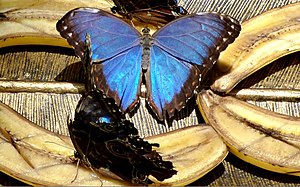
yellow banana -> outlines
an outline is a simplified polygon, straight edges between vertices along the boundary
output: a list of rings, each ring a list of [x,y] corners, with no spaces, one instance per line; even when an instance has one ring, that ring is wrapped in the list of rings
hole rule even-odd
[[[198,95],[197,102],[202,115],[204,116],[206,122],[210,124],[218,133],[222,138],[229,148],[230,151],[238,157],[247,162],[268,170],[287,174],[300,176],[300,118],[293,117],[280,114],[258,107],[230,96],[221,97],[209,90],[207,91],[203,91]]]
[[[218,61],[215,66],[217,74],[213,84],[211,86],[212,89],[219,92],[228,92],[233,89],[235,85],[248,76],[263,67],[275,60],[283,56],[300,50],[300,3],[296,3],[275,9],[273,9],[254,18],[242,23],[242,29],[240,34],[233,44],[228,47],[220,56]]]
[[[80,166],[77,171],[76,162],[72,162],[72,158],[74,153],[74,148],[69,137],[55,134],[40,127],[32,123],[5,105],[0,103],[0,138],[0,159],[0,170],[3,172],[29,184],[42,185],[101,185],[103,182],[103,186],[130,185],[107,170],[103,169],[96,170],[99,177],[96,177],[90,169]],[[175,168],[178,172],[175,176],[162,182],[156,181],[155,185],[172,185],[176,186],[189,184],[204,175],[222,162],[228,152],[226,146],[214,130],[209,126],[201,126],[200,125],[186,128],[159,135],[146,138],[149,142],[161,144],[157,151],[161,153],[164,159],[172,161]],[[78,171],[77,178],[75,176]]]

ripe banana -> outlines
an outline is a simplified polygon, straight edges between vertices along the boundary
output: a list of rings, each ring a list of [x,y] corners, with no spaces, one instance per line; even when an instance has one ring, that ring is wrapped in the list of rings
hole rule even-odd
[[[69,137],[55,134],[40,127],[32,123],[7,106],[0,103],[0,150],[0,171],[1,171],[26,183],[34,185],[102,185],[107,186],[130,185],[107,170],[103,169],[96,170],[99,177],[96,177],[90,169],[79,166],[78,171],[73,159],[74,148]],[[146,138],[151,143],[159,143],[160,147],[156,150],[160,152],[163,158],[172,162],[178,172],[175,176],[162,182],[156,181],[155,185],[172,185],[177,186],[189,184],[204,175],[218,165],[226,157],[228,152],[226,146],[218,135],[210,126],[204,125],[205,126],[198,125]],[[78,174],[76,178],[76,171]]]
[[[300,118],[293,117],[280,114],[258,107],[230,96],[221,97],[209,90],[207,91],[203,91],[198,95],[197,102],[202,115],[204,116],[206,122],[214,128],[222,138],[229,148],[230,151],[238,157],[245,161],[257,166],[268,170],[287,174],[300,176]]]
[[[217,74],[211,87],[215,91],[228,93],[230,91],[242,80],[251,74],[275,60],[286,55],[300,50],[300,16],[299,12],[300,8],[300,3],[297,3],[275,9],[273,9],[254,18],[242,23],[242,29],[240,35],[233,44],[228,47],[220,56],[218,61],[215,66]]]

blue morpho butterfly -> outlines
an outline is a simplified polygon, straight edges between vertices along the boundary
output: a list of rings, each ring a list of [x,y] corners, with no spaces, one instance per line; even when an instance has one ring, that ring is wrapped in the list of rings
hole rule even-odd
[[[77,8],[67,13],[57,24],[57,29],[60,33],[62,37],[66,38],[69,44],[75,48],[75,52],[79,57],[83,58],[84,54],[84,43],[87,32],[91,37],[92,64],[92,71],[94,86],[109,97],[113,98],[123,111],[127,112],[133,110],[139,101],[139,96],[142,95],[141,88],[142,82],[146,86],[146,99],[149,105],[156,114],[159,120],[162,120],[173,117],[176,110],[181,110],[186,104],[187,100],[193,96],[195,91],[200,84],[201,76],[201,68],[205,68],[210,69],[216,61],[220,52],[233,42],[238,35],[241,28],[239,23],[235,20],[223,14],[215,13],[203,13],[191,14],[177,19],[169,23],[157,31],[151,36],[147,27],[143,31],[143,35],[130,25],[111,14],[102,10],[91,8]]]
[[[132,123],[127,120],[114,102],[113,98],[106,98],[101,92],[92,90],[84,95],[79,102],[76,109],[74,121],[69,124],[69,131],[71,139],[77,152],[76,152],[75,156],[79,158],[85,164],[89,167],[96,168],[106,168],[123,179],[132,183],[146,185],[153,183],[148,177],[150,174],[158,180],[162,181],[173,176],[178,172],[174,170],[172,162],[168,161],[163,161],[161,156],[156,151],[151,149],[154,146],[158,146],[158,144],[151,144],[139,137],[138,132]]]
[[[75,155],[85,164],[89,167],[96,168],[105,167],[123,179],[133,183],[146,185],[153,182],[147,177],[150,175],[161,181],[171,177],[178,172],[174,170],[172,162],[168,161],[163,161],[161,156],[151,147],[156,146],[157,148],[160,144],[151,144],[139,137],[138,132],[133,123],[125,119],[124,115],[116,104],[112,98],[108,98],[99,91],[93,89],[89,86],[90,82],[90,63],[89,63],[91,56],[89,36],[87,34],[85,55],[83,61],[85,70],[87,94],[86,92],[78,103],[75,113],[75,119],[68,126],[71,139],[77,152]]]
[[[125,18],[131,20],[133,17],[141,22],[157,24],[161,26],[183,15],[187,15],[187,11],[182,7],[177,5],[178,4],[177,0],[113,0],[115,6],[111,8],[112,13],[117,13],[121,15]]]

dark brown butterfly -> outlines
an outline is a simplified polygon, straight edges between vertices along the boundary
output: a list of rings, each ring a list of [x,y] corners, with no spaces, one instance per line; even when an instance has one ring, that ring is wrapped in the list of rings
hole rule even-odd
[[[167,161],[163,161],[161,156],[156,151],[152,150],[152,146],[158,146],[158,144],[151,144],[144,140],[138,136],[138,131],[130,121],[123,119],[125,118],[112,99],[106,98],[99,92],[93,91],[84,95],[80,101],[77,107],[74,121],[70,123],[69,128],[71,139],[77,152],[77,156],[89,167],[100,168],[100,167],[107,168],[114,173],[123,179],[132,183],[145,185],[153,183],[148,177],[150,175],[161,181],[171,177],[177,173],[173,168],[172,162]]]
[[[113,0],[115,6],[111,8],[112,13],[117,13],[121,15],[125,18],[130,20],[134,18],[142,22],[149,23],[157,24],[161,26],[183,15],[187,15],[187,11],[182,7],[177,5],[177,0]]]

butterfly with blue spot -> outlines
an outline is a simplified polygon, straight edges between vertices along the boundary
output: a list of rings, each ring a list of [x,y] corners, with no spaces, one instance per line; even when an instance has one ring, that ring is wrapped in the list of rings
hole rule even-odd
[[[157,31],[151,36],[149,33],[149,29],[145,28],[142,34],[133,27],[122,20],[111,14],[102,10],[93,8],[77,8],[67,13],[57,24],[57,29],[60,33],[62,37],[66,38],[69,44],[75,48],[75,52],[82,60],[84,56],[84,43],[86,34],[90,34],[92,57],[92,76],[96,88],[100,90],[108,96],[114,99],[124,112],[128,112],[134,109],[139,102],[139,98],[142,94],[140,85],[145,84],[146,88],[146,99],[149,105],[153,110],[159,120],[162,120],[173,117],[176,110],[180,110],[186,106],[186,102],[194,95],[195,91],[200,84],[201,76],[201,68],[210,69],[216,61],[221,51],[234,41],[239,34],[241,28],[239,23],[231,17],[218,13],[203,13],[191,14],[177,19],[169,23]]]
[[[142,22],[147,23],[152,23],[161,26],[179,17],[187,14],[187,12],[183,7],[179,6],[177,0],[113,0],[115,6],[111,8],[111,12],[120,14],[124,18],[131,20],[134,18]]]
[[[115,104],[113,99],[105,97],[101,92],[94,90],[85,93],[79,102],[76,109],[75,118],[68,126],[71,139],[76,150],[75,156],[81,160],[85,165],[91,168],[106,168],[123,179],[134,184],[140,184],[147,185],[153,183],[148,177],[150,174],[158,180],[162,181],[175,175],[177,172],[174,168],[172,162],[163,160],[159,153],[151,148],[159,146],[159,144],[151,143],[148,142],[139,137],[137,130],[131,122],[125,119],[125,117]]]

